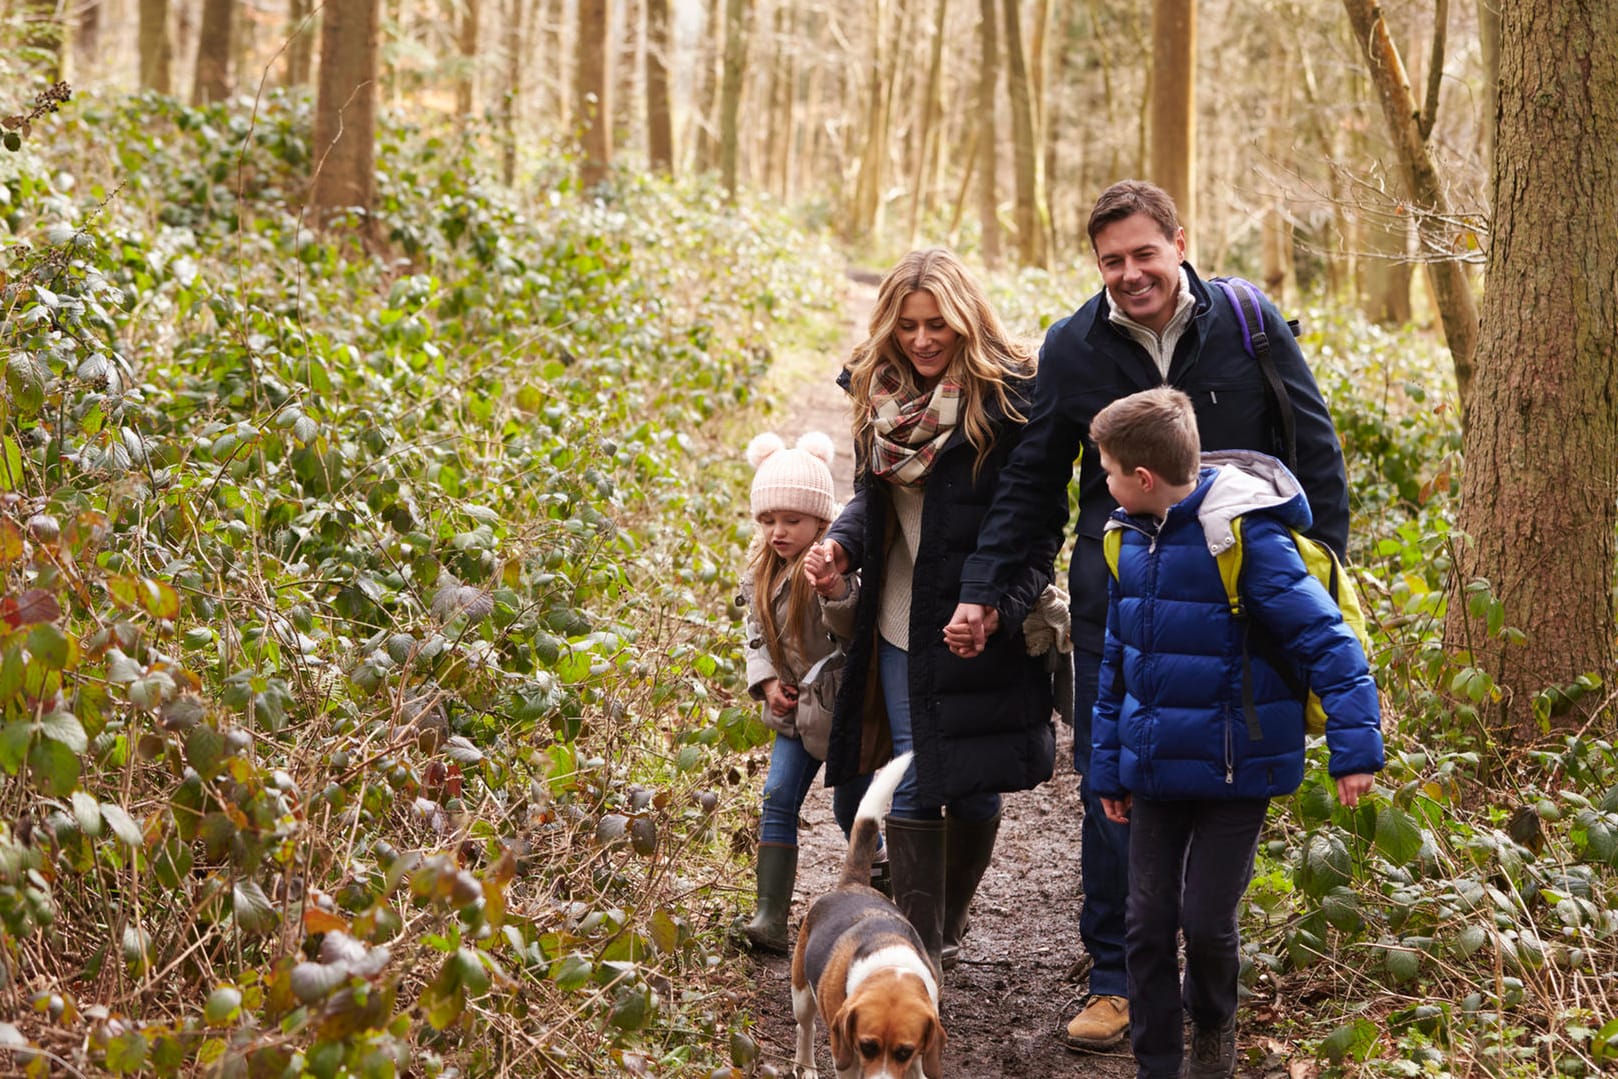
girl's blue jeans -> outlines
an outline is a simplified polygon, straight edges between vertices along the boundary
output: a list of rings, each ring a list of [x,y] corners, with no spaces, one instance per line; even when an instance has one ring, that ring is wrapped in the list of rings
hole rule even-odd
[[[894,756],[914,749],[915,741],[911,718],[907,651],[881,639],[879,646],[879,672],[892,738]],[[937,820],[940,816],[940,805],[922,805],[913,762],[896,791],[891,810],[891,816],[909,820]],[[979,793],[951,801],[944,807],[951,817],[956,817],[964,822],[981,823],[993,819],[1001,810],[1001,796],[994,793]]]
[[[823,763],[809,754],[799,739],[777,734],[764,787],[760,838],[762,843],[796,847],[798,840],[798,823],[802,805]],[[863,775],[833,788],[833,814],[846,839],[851,831],[859,802],[869,785],[870,775]]]

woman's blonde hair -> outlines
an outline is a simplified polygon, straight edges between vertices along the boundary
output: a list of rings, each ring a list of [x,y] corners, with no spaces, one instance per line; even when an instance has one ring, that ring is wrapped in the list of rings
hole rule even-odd
[[[772,663],[777,671],[784,671],[783,634],[787,635],[792,648],[801,656],[808,651],[802,635],[806,615],[818,602],[807,574],[802,571],[802,564],[811,544],[806,546],[791,559],[784,558],[764,539],[762,526],[755,535],[749,555],[753,578],[753,607]],[[786,626],[777,625],[773,596],[783,579],[789,581]],[[822,520],[814,542],[821,542],[831,522]]]
[[[1009,336],[983,289],[952,250],[933,248],[906,253],[882,281],[870,320],[868,338],[854,349],[849,365],[851,398],[855,401],[852,433],[858,459],[867,461],[873,438],[872,394],[878,370],[891,363],[908,391],[916,388],[914,371],[895,338],[901,305],[915,291],[931,293],[947,326],[961,337],[956,352],[942,376],[961,385],[960,424],[977,453],[978,468],[995,443],[987,405],[991,399],[998,403],[1000,414],[1016,423],[1025,421],[1012,402],[1006,384],[1007,376],[1031,376],[1035,369],[1034,350],[1026,343]]]

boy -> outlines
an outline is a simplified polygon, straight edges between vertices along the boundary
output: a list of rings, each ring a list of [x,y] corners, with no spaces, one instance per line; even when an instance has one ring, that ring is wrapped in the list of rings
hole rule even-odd
[[[1304,708],[1275,666],[1290,663],[1324,702],[1331,770],[1341,804],[1355,805],[1384,763],[1378,696],[1361,646],[1328,593],[1308,573],[1288,529],[1307,530],[1311,511],[1296,480],[1277,459],[1243,449],[1202,455],[1191,399],[1177,389],[1159,387],[1120,399],[1098,413],[1089,428],[1118,507],[1106,528],[1121,531],[1116,579],[1110,586],[1099,695],[1093,716],[1092,779],[1109,820],[1131,824],[1125,946],[1133,1047],[1140,1079],[1180,1077],[1183,1015],[1194,1023],[1188,1079],[1226,1079],[1233,1074],[1239,952],[1237,906],[1251,878],[1256,848],[1270,798],[1295,791],[1304,775]],[[1239,541],[1245,551],[1240,587],[1245,617],[1232,615],[1215,554]],[[1184,932],[1186,963],[1182,990],[1176,949],[1177,932]],[[1250,733],[1244,700],[1251,702],[1259,723]]]

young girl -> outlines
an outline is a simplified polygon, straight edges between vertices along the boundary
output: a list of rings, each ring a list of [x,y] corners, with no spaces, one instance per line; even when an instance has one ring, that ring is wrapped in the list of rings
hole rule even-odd
[[[762,719],[776,734],[763,796],[761,834],[757,865],[757,912],[741,931],[754,949],[782,953],[788,950],[787,921],[797,869],[797,827],[801,806],[825,756],[842,655],[837,641],[851,630],[856,591],[851,578],[834,576],[813,584],[801,570],[804,553],[822,536],[836,512],[829,464],[835,454],[830,438],[821,432],[809,432],[790,449],[774,434],[759,435],[747,447],[748,460],[757,470],[751,487],[751,511],[759,526],[742,590],[747,610],[745,650],[749,693],[762,702]],[[835,818],[847,836],[869,777],[837,787],[833,800]]]

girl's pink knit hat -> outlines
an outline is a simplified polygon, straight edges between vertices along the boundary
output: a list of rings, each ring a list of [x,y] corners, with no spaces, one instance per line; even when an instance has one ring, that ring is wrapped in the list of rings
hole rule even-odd
[[[836,455],[832,440],[823,432],[811,431],[801,436],[794,447],[788,449],[780,437],[773,433],[760,434],[751,440],[746,451],[747,460],[757,469],[751,488],[751,512],[753,517],[770,512],[799,512],[827,522],[835,518],[834,487],[829,465]]]

